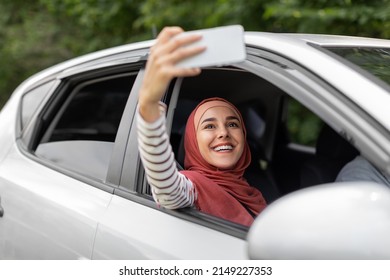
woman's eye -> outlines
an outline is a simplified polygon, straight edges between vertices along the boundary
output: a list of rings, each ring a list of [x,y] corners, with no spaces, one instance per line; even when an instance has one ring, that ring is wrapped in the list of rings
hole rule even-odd
[[[233,122],[232,123],[228,123],[228,127],[239,127],[239,125],[237,123]]]
[[[204,129],[210,129],[214,128],[214,125],[212,124],[208,124],[204,126]]]

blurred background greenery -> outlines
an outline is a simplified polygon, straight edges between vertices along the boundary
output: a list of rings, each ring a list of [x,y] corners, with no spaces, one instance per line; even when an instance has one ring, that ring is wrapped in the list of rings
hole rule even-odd
[[[0,109],[17,86],[29,76],[53,64],[93,51],[126,43],[153,38],[165,25],[179,25],[188,30],[232,24],[242,24],[247,31],[322,33],[365,36],[390,39],[390,0],[244,0],[194,0],[188,1],[176,0],[14,0],[0,0]]]

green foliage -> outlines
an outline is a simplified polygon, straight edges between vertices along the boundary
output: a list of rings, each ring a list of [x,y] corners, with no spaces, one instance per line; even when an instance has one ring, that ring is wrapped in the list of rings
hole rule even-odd
[[[390,0],[321,0],[317,1],[305,0],[281,0],[277,1],[270,1],[266,6],[266,10],[263,17],[267,21],[272,21],[274,25],[273,31],[290,32],[317,33],[340,34],[371,37],[386,38],[390,38]]]
[[[248,30],[261,30],[265,26],[261,19],[263,11],[263,5],[268,1],[264,0],[241,1],[233,0],[218,0],[214,1],[206,0],[194,0],[190,2],[175,0],[168,0],[164,1],[154,0],[143,1],[141,8],[141,17],[136,21],[137,26],[144,26],[150,28],[156,28],[160,31],[164,26],[171,25],[180,25],[186,30],[196,29],[233,24],[241,24]]]
[[[142,26],[137,27],[135,23],[140,16],[139,10],[142,2],[135,0],[118,0],[114,1],[108,0],[40,0],[46,7],[49,13],[53,14],[65,24],[70,21],[76,31],[83,34],[84,47],[80,52],[89,52],[98,49],[104,48],[129,42],[138,41],[147,38],[146,33]]]
[[[61,32],[61,26],[53,24],[54,20],[50,14],[42,12],[43,7],[34,2],[16,1],[0,2],[0,24],[0,59],[1,63],[0,72],[0,107],[15,87],[26,78],[37,71],[71,56],[60,36]]]
[[[298,102],[291,98],[289,101],[288,108],[287,128],[292,142],[300,144],[314,147],[322,124],[322,121],[317,116],[302,105]]]

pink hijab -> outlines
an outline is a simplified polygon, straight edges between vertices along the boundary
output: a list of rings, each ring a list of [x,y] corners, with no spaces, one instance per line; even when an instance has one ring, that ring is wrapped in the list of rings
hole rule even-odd
[[[187,121],[184,143],[185,151],[185,158],[184,165],[186,170],[180,171],[194,183],[197,193],[196,207],[203,212],[244,225],[250,226],[254,220],[253,215],[257,215],[266,207],[266,203],[260,191],[256,188],[249,185],[243,175],[251,160],[251,155],[247,142],[241,157],[234,168],[229,170],[220,170],[206,162],[200,153],[196,137],[196,128],[202,116],[208,109],[218,106],[223,106],[231,108],[237,115],[242,125],[244,134],[246,138],[246,131],[241,114],[235,106],[224,99],[215,97],[204,100],[193,110]]]

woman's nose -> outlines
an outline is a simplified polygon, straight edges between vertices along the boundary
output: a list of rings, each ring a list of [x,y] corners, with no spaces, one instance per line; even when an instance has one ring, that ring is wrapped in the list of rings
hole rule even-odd
[[[229,137],[229,133],[227,129],[225,128],[227,127],[221,127],[218,131],[218,138],[222,138]]]

